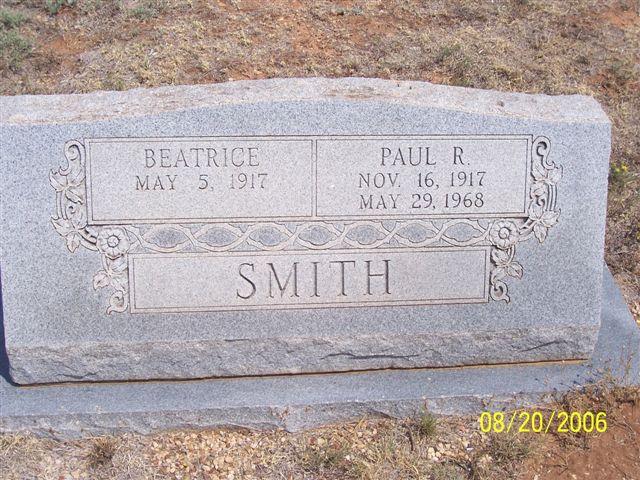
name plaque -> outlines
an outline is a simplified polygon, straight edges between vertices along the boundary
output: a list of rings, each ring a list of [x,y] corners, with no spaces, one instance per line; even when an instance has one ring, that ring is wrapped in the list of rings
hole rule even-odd
[[[555,189],[562,170],[547,159],[551,146],[547,138],[530,135],[318,136],[274,136],[147,138],[96,138],[69,141],[65,148],[69,166],[51,173],[50,180],[57,193],[57,211],[51,220],[72,253],[80,246],[100,252],[104,267],[94,275],[94,288],[110,287],[112,291],[107,312],[168,312],[234,310],[265,308],[321,308],[333,306],[408,305],[487,302],[491,299],[509,301],[506,277],[521,278],[524,269],[515,259],[515,245],[533,236],[541,243],[558,218]]]
[[[89,219],[91,224],[124,224],[134,222],[198,222],[330,219],[345,217],[369,218],[458,217],[472,215],[493,216],[526,216],[526,205],[531,136],[511,136],[471,137],[444,136],[336,137],[326,136],[304,137],[285,137],[90,139],[84,142],[87,154],[87,200]]]
[[[129,269],[131,292],[131,312],[171,312],[292,308],[392,305],[421,305],[439,303],[480,303],[488,301],[487,281],[489,258],[489,248],[449,249],[381,249],[374,251],[352,251],[346,250],[315,252],[240,253],[234,252],[221,254],[187,253],[172,255],[132,254]],[[465,269],[459,268],[458,263],[465,264]]]

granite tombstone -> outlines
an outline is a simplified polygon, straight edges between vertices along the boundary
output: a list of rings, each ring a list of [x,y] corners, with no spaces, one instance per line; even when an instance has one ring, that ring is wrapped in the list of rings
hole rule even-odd
[[[601,322],[603,250],[610,133],[610,122],[596,101],[589,97],[528,95],[369,79],[284,79],[77,95],[2,97],[2,288],[6,347],[13,380],[20,384],[78,381],[173,379],[471,365],[585,359],[592,354]]]

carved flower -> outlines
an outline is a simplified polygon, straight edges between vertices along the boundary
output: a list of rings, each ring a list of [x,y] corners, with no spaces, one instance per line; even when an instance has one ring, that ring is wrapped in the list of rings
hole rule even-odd
[[[534,234],[540,243],[544,242],[548,233],[548,229],[554,226],[558,222],[559,212],[549,210],[545,210],[543,206],[534,202],[530,205],[529,212],[530,219],[533,223],[533,230]]]
[[[512,221],[500,220],[493,224],[489,232],[489,237],[492,243],[501,249],[505,250],[511,247],[517,243],[519,238],[519,233],[518,228]]]
[[[119,228],[103,228],[97,236],[96,243],[98,250],[103,253],[109,258],[114,259],[122,255],[127,252],[130,246],[130,243],[125,231]]]

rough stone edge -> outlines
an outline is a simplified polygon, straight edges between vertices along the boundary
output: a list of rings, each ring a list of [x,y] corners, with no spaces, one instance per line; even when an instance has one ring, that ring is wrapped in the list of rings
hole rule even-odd
[[[28,432],[61,438],[122,432],[148,433],[171,428],[213,428],[283,429],[294,431],[342,421],[354,420],[365,415],[379,417],[407,417],[425,407],[435,414],[470,414],[489,408],[504,408],[533,405],[549,399],[553,395],[612,376],[627,385],[640,385],[640,332],[608,270],[604,276],[604,296],[601,333],[592,360],[579,365],[572,363],[384,371],[362,373],[263,377],[175,382],[144,382],[26,387],[17,387],[0,378],[0,432]]]
[[[237,81],[215,84],[158,87],[150,89],[140,88],[119,92],[102,91],[84,94],[42,95],[0,96],[0,126],[94,122],[194,109],[266,102],[275,103],[280,102],[338,100],[354,102],[374,102],[444,110],[472,114],[497,116],[511,118],[528,118],[540,121],[576,123],[610,123],[606,113],[594,98],[582,95],[565,95],[525,94],[440,85],[417,81],[402,81],[355,77],[343,78],[285,78]]]
[[[475,332],[439,332],[405,335],[377,335],[315,338],[295,337],[253,338],[242,341],[222,339],[204,341],[117,343],[67,345],[7,346],[10,361],[10,374],[15,383],[23,385],[64,382],[193,379],[203,378],[338,372],[395,368],[430,368],[586,359],[592,354],[597,339],[599,325],[583,326],[579,337],[575,337],[575,329],[572,325],[541,329],[534,325],[530,328]],[[155,366],[155,374],[147,369],[137,369],[140,359]],[[246,356],[260,360],[247,362]],[[284,356],[278,352],[288,352]]]

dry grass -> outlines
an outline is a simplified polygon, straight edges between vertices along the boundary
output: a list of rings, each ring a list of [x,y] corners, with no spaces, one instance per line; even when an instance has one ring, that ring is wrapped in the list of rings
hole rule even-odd
[[[83,441],[56,441],[18,435],[0,436],[1,442],[13,444],[13,448],[0,447],[0,472],[3,479],[44,478],[138,479],[157,478],[196,479],[235,478],[284,479],[288,478],[363,479],[468,478],[466,467],[474,462],[475,452],[484,451],[484,438],[476,433],[473,419],[444,419],[437,437],[420,435],[421,423],[419,419],[400,421],[365,419],[357,423],[325,428],[296,434],[281,432],[261,433],[241,431],[180,431],[148,436],[97,437]],[[483,466],[485,474],[489,475],[496,472],[489,463]]]
[[[493,433],[488,436],[482,449],[467,462],[467,470],[470,479],[475,480],[496,478],[507,479],[513,479],[518,478],[521,468],[525,461],[531,459],[541,450],[542,438],[532,435],[527,435],[516,433]]]
[[[423,417],[399,421],[364,419],[359,422],[292,434],[279,431],[262,433],[243,431],[181,431],[147,436],[129,435],[91,438],[83,441],[58,441],[19,435],[0,436],[0,474],[3,479],[41,478],[142,479],[156,478],[187,479],[351,479],[374,480],[437,479],[470,479],[515,478],[526,459],[533,458],[539,440],[529,437],[479,434],[475,418],[441,418],[438,422],[438,434],[423,435]]]
[[[25,435],[18,434],[16,435],[4,435],[0,436],[0,478],[10,480],[21,480],[29,478],[35,478],[40,470],[40,466],[45,463],[47,455],[55,449],[56,442],[50,440],[40,439]]]
[[[18,71],[23,61],[29,54],[32,48],[31,43],[18,32],[19,27],[25,22],[26,16],[21,11],[4,8],[0,8],[0,66],[1,70]]]
[[[427,438],[431,437],[435,437],[437,433],[437,417],[425,410],[420,417],[417,424],[417,430],[420,435]]]
[[[75,441],[65,441],[43,438],[37,438],[31,435],[18,434],[14,435],[0,435],[0,478],[6,480],[49,479],[53,480],[68,479],[144,479],[161,478],[151,465],[144,455],[147,442],[145,438],[134,435],[96,437]]]
[[[99,469],[107,467],[113,464],[113,460],[118,448],[118,442],[116,438],[110,437],[98,437],[89,441],[90,448],[87,457],[89,467],[93,469]]]

